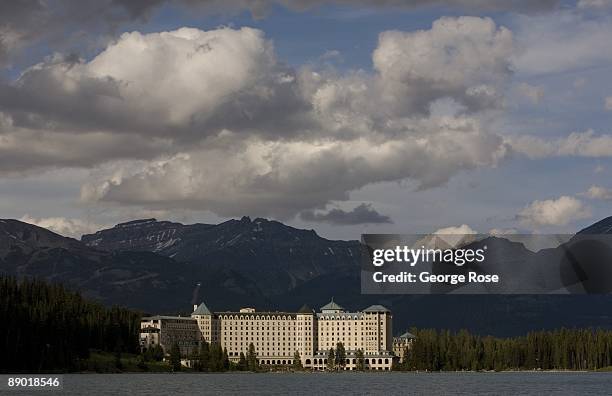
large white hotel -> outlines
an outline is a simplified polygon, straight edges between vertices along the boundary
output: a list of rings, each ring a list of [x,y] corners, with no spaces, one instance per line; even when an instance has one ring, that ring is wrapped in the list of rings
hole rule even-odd
[[[393,350],[398,341],[392,338],[392,312],[382,305],[373,305],[359,312],[348,312],[332,300],[316,313],[306,305],[296,312],[259,312],[252,308],[244,308],[237,312],[211,312],[204,303],[194,307],[191,317],[160,316],[144,317],[141,323],[141,345],[146,346],[158,344],[167,349],[176,342],[184,355],[188,355],[204,341],[211,343],[219,343],[228,353],[230,360],[237,362],[241,352],[246,355],[250,344],[254,345],[258,361],[262,366],[291,365],[297,350],[304,367],[316,370],[325,370],[329,348],[336,348],[337,343],[342,342],[346,351],[346,370],[355,370],[357,361],[356,354],[358,350],[363,351],[366,370],[391,370],[393,359],[399,352]]]

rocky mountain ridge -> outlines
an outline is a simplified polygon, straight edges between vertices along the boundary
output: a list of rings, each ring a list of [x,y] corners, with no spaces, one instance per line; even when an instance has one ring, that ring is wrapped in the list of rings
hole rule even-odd
[[[259,309],[297,310],[304,302],[317,308],[333,297],[349,309],[360,309],[372,304],[382,304],[394,310],[394,329],[399,332],[413,325],[421,327],[467,328],[477,333],[504,335],[519,334],[532,329],[566,326],[593,326],[612,327],[612,295],[539,296],[455,295],[362,295],[360,286],[361,264],[361,247],[358,241],[331,241],[319,236],[312,230],[300,230],[275,221],[245,217],[214,225],[208,224],[185,225],[178,223],[147,219],[128,222],[83,237],[81,241],[64,237],[42,228],[14,220],[0,220],[0,273],[20,277],[36,277],[65,284],[108,305],[116,304],[137,308],[150,313],[188,313],[193,302],[205,301],[214,310],[232,310],[248,304]],[[580,232],[604,231],[612,221],[610,217]],[[532,253],[523,252],[526,258]]]

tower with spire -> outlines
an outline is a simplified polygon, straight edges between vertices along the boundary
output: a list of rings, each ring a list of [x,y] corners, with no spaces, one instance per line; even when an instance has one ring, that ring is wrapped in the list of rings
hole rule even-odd
[[[339,313],[344,312],[344,308],[335,302],[334,303],[334,298],[332,297],[330,302],[322,307],[321,308],[321,312],[324,313]]]

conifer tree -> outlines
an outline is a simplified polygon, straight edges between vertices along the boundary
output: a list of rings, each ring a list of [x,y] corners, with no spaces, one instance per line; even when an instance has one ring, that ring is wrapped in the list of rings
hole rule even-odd
[[[259,369],[259,365],[257,360],[257,356],[255,351],[255,347],[253,343],[250,343],[248,349],[247,358],[246,356],[248,368],[249,371],[256,371]]]
[[[240,352],[240,354],[238,366],[238,370],[241,371],[246,371],[248,370],[248,366],[246,358],[243,352]]]
[[[327,370],[333,370],[335,367],[335,358],[334,349],[332,348],[330,348],[329,352],[328,350],[327,363]]]
[[[79,370],[81,362],[89,357],[89,351],[93,349],[114,354],[115,365],[119,366],[116,358],[118,345],[121,353],[140,353],[139,337],[140,325],[140,315],[136,312],[116,307],[107,308],[97,303],[83,299],[78,293],[67,290],[62,286],[29,279],[19,280],[9,277],[0,277],[0,316],[3,320],[0,329],[0,372],[31,372],[68,371]]]
[[[363,350],[359,349],[358,349],[356,353],[356,370],[360,371],[364,371],[365,369],[365,360]]]
[[[174,372],[175,371],[180,371],[181,369],[181,354],[180,349],[177,343],[174,343],[171,348],[170,353],[170,364]]]
[[[198,367],[199,371],[203,371],[204,372],[209,371],[210,363],[209,343],[208,342],[204,340],[201,344],[200,348],[199,359],[200,359]]]
[[[346,353],[345,348],[342,342],[338,342],[336,346],[335,362],[337,366],[338,366],[340,370],[343,370],[346,364]]]
[[[303,370],[303,366],[301,361],[301,357],[299,353],[300,352],[296,350],[294,354],[293,361],[293,368],[295,371],[299,371]]]
[[[212,343],[210,349],[210,356],[209,371],[214,372],[218,372],[223,370],[223,351],[221,347],[218,343]]]
[[[230,369],[230,363],[228,353],[226,348],[223,348],[222,353],[222,371],[226,371]]]

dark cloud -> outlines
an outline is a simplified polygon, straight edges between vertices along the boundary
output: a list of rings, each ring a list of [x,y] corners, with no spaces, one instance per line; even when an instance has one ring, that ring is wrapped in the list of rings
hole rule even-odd
[[[448,1],[434,0],[300,0],[109,0],[64,0],[49,2],[38,0],[0,1],[0,66],[10,64],[12,59],[25,47],[41,43],[52,49],[64,49],[74,44],[74,35],[77,35],[83,46],[84,36],[89,36],[90,41],[95,41],[99,35],[117,32],[124,23],[134,21],[146,21],[154,11],[164,4],[169,4],[203,14],[235,13],[245,10],[250,11],[254,18],[263,18],[271,7],[279,5],[294,11],[306,11],[328,4],[334,4],[353,7],[380,8],[401,8],[434,7],[459,10],[468,13],[507,11],[527,13],[556,9],[560,0],[544,0],[540,1],[518,0],[513,1],[499,0],[452,0]]]
[[[327,212],[304,211],[299,215],[304,221],[323,222],[338,225],[378,224],[391,223],[393,222],[388,216],[381,214],[374,209],[371,204],[363,203],[349,211],[347,211],[337,208],[332,209]]]
[[[543,0],[539,1],[527,0],[330,0],[281,0],[277,1],[268,1],[268,3],[277,2],[296,9],[305,9],[330,3],[351,6],[374,7],[378,8],[382,7],[403,8],[432,7],[439,7],[449,9],[456,9],[473,12],[484,11],[497,11],[532,12],[539,12],[554,9],[560,4],[560,0]]]
[[[153,10],[167,0],[66,0],[52,1],[32,0],[0,1],[0,66],[11,64],[20,58],[23,49],[36,45],[43,45],[53,50],[65,50],[75,46],[86,48],[93,42],[97,41],[101,35],[115,34],[124,23],[136,20],[145,21]]]
[[[132,19],[147,17],[149,16],[153,9],[157,7],[167,0],[112,0],[110,4],[118,6],[126,11],[127,11],[128,16]]]

